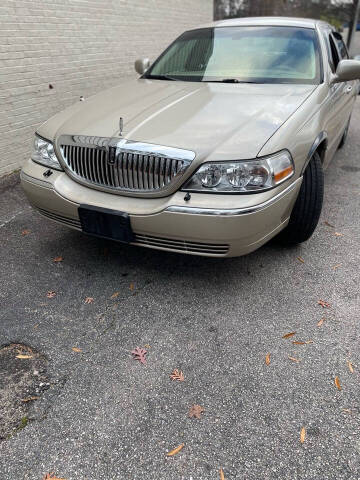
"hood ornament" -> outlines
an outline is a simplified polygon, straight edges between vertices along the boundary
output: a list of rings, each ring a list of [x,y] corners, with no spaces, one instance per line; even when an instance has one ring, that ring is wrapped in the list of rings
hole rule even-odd
[[[119,136],[122,136],[123,128],[123,117],[120,117],[119,122]]]

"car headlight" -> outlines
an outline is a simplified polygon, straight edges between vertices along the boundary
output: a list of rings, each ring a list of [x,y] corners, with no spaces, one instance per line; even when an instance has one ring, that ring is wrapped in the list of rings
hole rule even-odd
[[[42,138],[35,135],[33,150],[31,155],[31,159],[35,162],[48,167],[53,168],[57,170],[63,170],[55,154],[54,147],[52,143]]]
[[[190,191],[198,191],[212,193],[222,192],[229,193],[235,193],[256,192],[273,188],[288,179],[293,175],[295,170],[292,158],[289,151],[285,150],[270,156],[252,160],[248,160],[225,162],[211,162],[203,164],[183,186],[181,190]]]

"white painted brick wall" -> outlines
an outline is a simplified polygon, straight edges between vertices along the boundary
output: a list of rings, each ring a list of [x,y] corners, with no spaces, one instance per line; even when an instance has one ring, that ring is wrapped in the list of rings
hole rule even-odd
[[[0,176],[21,166],[29,155],[34,131],[44,121],[55,113],[78,100],[81,94],[87,97],[101,90],[116,84],[120,78],[134,75],[133,61],[139,57],[148,57],[153,60],[181,32],[192,26],[213,20],[213,0],[0,0]],[[55,88],[49,90],[49,83]]]

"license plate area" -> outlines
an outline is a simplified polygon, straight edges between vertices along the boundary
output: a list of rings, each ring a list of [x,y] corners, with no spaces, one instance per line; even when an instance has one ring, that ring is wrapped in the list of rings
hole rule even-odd
[[[131,227],[130,218],[127,213],[89,205],[80,205],[78,209],[79,217],[83,232],[92,235],[102,238],[110,239],[125,243],[131,243],[134,239],[134,235]]]

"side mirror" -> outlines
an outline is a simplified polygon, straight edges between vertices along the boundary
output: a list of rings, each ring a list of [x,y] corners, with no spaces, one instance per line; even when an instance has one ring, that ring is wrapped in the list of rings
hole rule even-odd
[[[360,79],[360,61],[356,60],[341,60],[338,64],[335,75],[334,74],[331,80],[331,83],[336,83]]]
[[[150,60],[147,58],[143,59],[137,59],[135,62],[135,69],[138,74],[143,75],[150,66]]]

